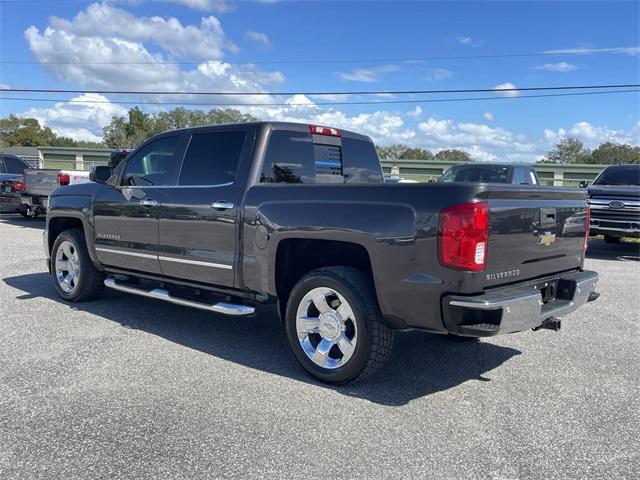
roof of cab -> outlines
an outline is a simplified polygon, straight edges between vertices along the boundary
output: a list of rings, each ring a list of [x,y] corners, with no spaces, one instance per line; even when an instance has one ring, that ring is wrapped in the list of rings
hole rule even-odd
[[[256,122],[245,122],[237,123],[217,124],[205,125],[193,127],[189,127],[172,131],[185,131],[185,130],[194,131],[219,127],[241,126],[264,127],[270,128],[273,130],[286,130],[310,133],[309,126],[317,124],[309,123],[283,122],[277,121],[258,121]],[[367,141],[371,141],[370,137],[351,131],[338,128],[336,129],[340,131],[342,137]],[[329,125],[320,125],[324,127],[336,128]],[[162,133],[170,133],[171,131],[167,131]]]

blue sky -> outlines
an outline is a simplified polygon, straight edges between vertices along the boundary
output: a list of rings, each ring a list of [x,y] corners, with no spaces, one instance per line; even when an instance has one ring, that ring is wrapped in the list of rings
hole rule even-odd
[[[476,87],[640,83],[640,2],[553,2],[549,1],[439,2],[164,0],[125,0],[108,2],[15,0],[0,0],[1,61],[30,61],[34,64],[1,63],[0,83],[5,86],[42,88],[194,90],[223,91],[334,91],[472,88]],[[365,132],[382,144],[405,143],[434,150],[455,147],[468,149],[478,160],[534,161],[563,136],[578,136],[590,147],[607,140],[640,144],[640,96],[637,92],[612,95],[438,103],[317,106],[315,102],[372,100],[391,101],[418,97],[264,97],[262,103],[292,102],[289,106],[240,107],[262,118],[320,122]],[[108,102],[140,100],[132,96],[31,94],[35,97],[59,99],[59,103],[0,100],[1,115],[14,113],[34,115],[63,135],[96,140],[111,116],[131,107]],[[415,59],[441,57],[474,57],[556,51],[563,54],[499,58]],[[216,97],[196,100],[255,103],[256,97]],[[178,101],[177,97],[146,97],[147,101]],[[469,95],[445,94],[421,98],[461,98]],[[267,63],[283,61],[320,60],[324,63]],[[151,111],[164,107],[152,104],[143,108]],[[179,65],[164,62],[193,62]],[[601,49],[617,49],[604,54]]]

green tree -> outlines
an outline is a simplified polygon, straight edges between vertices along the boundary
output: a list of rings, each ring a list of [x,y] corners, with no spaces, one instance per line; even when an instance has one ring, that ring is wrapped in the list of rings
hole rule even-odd
[[[465,151],[457,149],[446,149],[440,151],[435,154],[435,159],[439,161],[458,162],[466,162],[473,161],[469,153]]]
[[[208,111],[181,108],[150,114],[143,112],[137,107],[129,110],[128,117],[117,116],[112,118],[111,122],[103,130],[104,141],[111,148],[133,148],[148,138],[163,131],[204,125],[256,121],[257,118],[249,114],[245,114],[235,109],[212,109]]]
[[[420,148],[408,148],[397,158],[404,159],[427,160],[434,160],[434,154],[428,150]]]
[[[633,146],[626,144],[607,142],[598,146],[587,159],[585,163],[604,164],[627,163],[640,163],[640,146]]]
[[[0,138],[3,144],[7,146],[30,146],[51,145],[56,138],[55,133],[48,127],[42,127],[37,119],[33,118],[21,118],[11,114],[8,118],[4,118],[0,120]]]
[[[590,156],[590,152],[586,149],[581,141],[576,138],[567,138],[560,141],[553,150],[549,151],[545,161],[551,163],[569,164],[578,163],[588,163],[587,161]]]

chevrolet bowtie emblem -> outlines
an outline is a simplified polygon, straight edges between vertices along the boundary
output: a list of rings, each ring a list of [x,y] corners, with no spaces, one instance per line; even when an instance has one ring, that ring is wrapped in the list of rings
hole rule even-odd
[[[555,242],[556,236],[556,234],[552,234],[551,232],[545,232],[544,234],[540,234],[538,238],[538,245],[550,246],[551,244]]]

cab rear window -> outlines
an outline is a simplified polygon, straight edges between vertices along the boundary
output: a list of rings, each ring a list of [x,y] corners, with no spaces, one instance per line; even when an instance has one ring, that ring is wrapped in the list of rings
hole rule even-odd
[[[271,134],[263,165],[260,182],[268,183],[382,183],[383,179],[381,170],[375,150],[371,142],[348,138],[299,132],[276,130]]]

